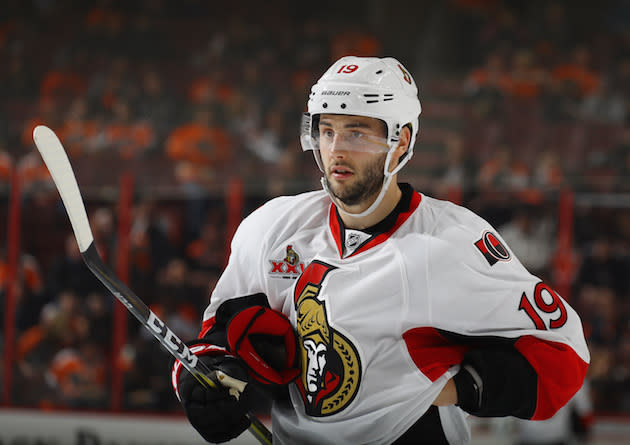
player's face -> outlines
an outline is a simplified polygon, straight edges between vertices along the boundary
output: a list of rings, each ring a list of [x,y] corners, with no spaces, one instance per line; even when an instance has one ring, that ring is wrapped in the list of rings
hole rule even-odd
[[[381,189],[385,162],[387,154],[387,145],[385,144],[386,130],[384,123],[377,119],[362,116],[332,115],[323,114],[319,122],[319,140],[321,156],[329,188],[333,195],[345,205],[353,206],[371,202]]]

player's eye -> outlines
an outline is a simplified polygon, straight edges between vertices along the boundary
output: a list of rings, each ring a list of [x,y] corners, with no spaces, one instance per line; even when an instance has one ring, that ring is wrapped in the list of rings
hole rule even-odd
[[[321,133],[322,137],[329,138],[333,138],[334,136],[334,132],[330,129],[322,129],[324,130],[320,130],[320,135]]]
[[[358,131],[351,131],[349,135],[349,139],[353,140],[357,140],[363,138],[364,136],[364,134]]]

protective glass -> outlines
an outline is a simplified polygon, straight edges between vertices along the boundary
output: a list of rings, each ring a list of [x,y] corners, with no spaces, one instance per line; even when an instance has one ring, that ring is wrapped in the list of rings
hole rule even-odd
[[[387,142],[387,138],[383,136],[377,136],[371,133],[368,129],[360,127],[352,128],[345,128],[341,130],[336,130],[331,127],[319,125],[319,116],[312,117],[307,112],[302,117],[301,134],[300,138],[303,150],[344,150],[361,152],[378,153],[388,152],[390,148]]]

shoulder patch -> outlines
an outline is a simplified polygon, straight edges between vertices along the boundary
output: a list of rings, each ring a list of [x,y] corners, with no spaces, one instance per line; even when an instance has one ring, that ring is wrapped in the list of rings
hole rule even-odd
[[[271,277],[282,278],[288,278],[297,279],[305,269],[305,263],[300,260],[300,256],[294,248],[292,244],[286,245],[286,256],[282,259],[269,259],[271,267],[269,274]]]
[[[508,261],[511,259],[511,255],[506,247],[492,231],[485,231],[480,239],[474,243],[475,247],[480,251],[491,267],[498,261]]]

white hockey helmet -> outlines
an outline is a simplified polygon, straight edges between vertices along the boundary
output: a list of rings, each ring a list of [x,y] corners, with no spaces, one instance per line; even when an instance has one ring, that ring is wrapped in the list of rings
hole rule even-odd
[[[345,56],[335,62],[324,74],[312,88],[308,102],[308,110],[303,119],[300,140],[304,151],[312,150],[320,170],[324,171],[319,151],[318,134],[319,114],[332,114],[355,115],[376,118],[382,120],[387,128],[386,150],[388,154],[384,169],[384,183],[380,195],[369,209],[356,216],[362,216],[373,211],[381,200],[392,178],[411,158],[419,127],[418,119],[421,112],[417,86],[411,75],[398,60],[390,57],[386,58]],[[407,153],[402,157],[394,170],[389,172],[391,157],[398,144],[400,132],[404,126],[410,126],[411,138]],[[325,189],[329,192],[325,177],[321,180]]]

